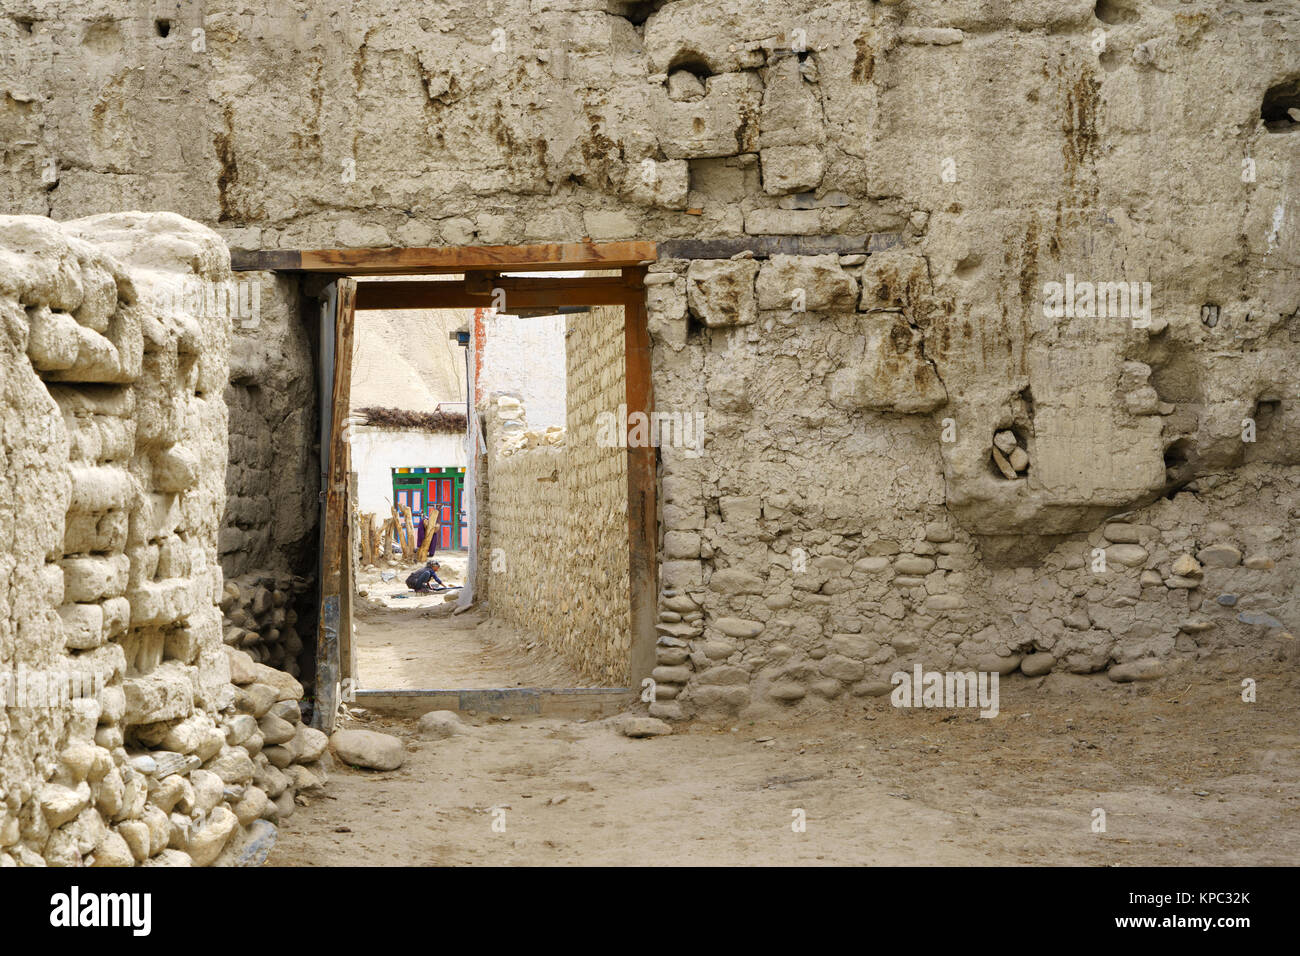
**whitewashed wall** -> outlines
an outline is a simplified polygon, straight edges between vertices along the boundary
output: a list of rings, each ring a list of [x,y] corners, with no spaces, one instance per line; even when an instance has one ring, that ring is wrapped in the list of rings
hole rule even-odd
[[[527,422],[530,427],[564,426],[566,420],[565,337],[565,317],[556,315],[533,318],[490,314],[484,317],[486,340],[482,369],[484,397],[499,393],[517,394],[527,411]]]
[[[392,469],[398,467],[465,467],[464,435],[399,429],[378,428],[361,426],[349,429],[353,468],[358,477],[358,500],[360,513],[388,514],[392,503]]]

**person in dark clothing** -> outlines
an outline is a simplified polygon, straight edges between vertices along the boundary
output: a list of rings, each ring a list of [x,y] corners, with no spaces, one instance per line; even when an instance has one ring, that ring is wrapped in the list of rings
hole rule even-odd
[[[424,567],[410,574],[406,580],[407,587],[414,591],[421,592],[430,592],[435,590],[434,581],[438,590],[443,590],[447,587],[438,576],[436,572],[440,567],[440,563],[431,558]]]

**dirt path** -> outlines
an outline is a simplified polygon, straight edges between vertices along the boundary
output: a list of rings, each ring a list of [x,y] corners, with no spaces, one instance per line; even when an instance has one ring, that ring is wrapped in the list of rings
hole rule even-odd
[[[567,664],[527,637],[486,617],[480,610],[453,616],[454,603],[446,601],[443,594],[415,594],[404,587],[405,576],[417,566],[392,568],[395,578],[384,582],[378,569],[368,569],[361,574],[354,612],[359,687],[365,689],[492,689],[516,687],[579,687],[588,685]],[[439,559],[444,563],[439,576],[450,585],[464,581],[465,557],[453,554]]]
[[[365,689],[479,689],[521,687],[577,687],[586,685],[570,667],[542,647],[489,620],[479,610],[452,617],[451,607],[405,610],[369,607],[355,615],[359,687]]]
[[[991,721],[952,711],[893,709],[887,697],[866,701],[859,716],[822,717],[780,726],[679,727],[673,736],[630,741],[605,724],[540,719],[483,724],[448,740],[418,740],[412,723],[378,719],[364,725],[408,737],[408,761],[398,772],[378,773],[337,768],[326,792],[288,820],[270,862],[278,865],[619,864],[756,865],[779,864],[1291,864],[1300,850],[1300,696],[1294,676],[1258,673],[1260,702],[1244,705],[1236,676],[1135,685],[1069,676],[1003,682],[1003,712]],[[1094,808],[1106,810],[1106,833],[1091,832]],[[791,831],[794,810],[806,812],[807,832]],[[493,832],[493,808],[504,808],[505,833]]]

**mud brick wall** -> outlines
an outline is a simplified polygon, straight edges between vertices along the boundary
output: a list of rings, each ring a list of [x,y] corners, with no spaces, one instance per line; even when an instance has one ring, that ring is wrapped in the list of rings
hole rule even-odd
[[[569,577],[574,628],[584,636],[567,655],[580,663],[580,669],[607,686],[627,686],[630,645],[627,450],[610,442],[609,421],[627,399],[622,307],[601,307],[569,317],[566,356],[566,445],[569,463],[565,475],[566,509],[569,516],[563,546],[574,572]]]
[[[184,290],[195,282],[216,284],[229,278],[229,253],[215,232],[173,214],[122,213],[59,224],[41,217],[0,217],[0,474],[0,850],[0,865],[192,865],[262,861],[276,838],[276,821],[292,811],[294,787],[320,787],[321,776],[296,764],[320,760],[327,739],[300,724],[298,682],[223,644],[217,540],[225,499],[227,357],[230,331],[226,315],[186,312]]]
[[[1201,660],[1234,672],[1240,660],[1294,655],[1298,598],[1287,581],[1295,569],[1296,386],[1284,370],[1297,353],[1300,332],[1286,313],[1210,328],[1190,303],[1145,328],[1120,319],[1062,322],[1041,312],[1028,314],[1021,368],[991,382],[983,376],[998,353],[961,344],[988,331],[961,320],[932,286],[925,263],[901,249],[868,254],[657,263],[647,279],[658,407],[703,415],[705,439],[699,447],[660,446],[662,556],[656,714],[667,717],[832,706],[890,691],[890,674],[913,666],[1025,673],[1106,671],[1116,681],[1154,678]],[[1223,349],[1213,360],[1205,350],[1212,339]],[[799,289],[805,311],[787,307]]]
[[[1295,647],[1294,545],[1293,491],[1300,445],[1300,217],[1296,217],[1300,9],[1287,4],[1076,0],[769,0],[490,0],[429,15],[426,3],[192,11],[158,37],[152,16],[121,0],[87,10],[0,0],[0,134],[0,206],[64,219],[129,208],[174,209],[214,228],[233,246],[276,249],[656,239],[662,255],[647,278],[657,407],[704,418],[703,454],[661,446],[660,715],[847,707],[910,662],[1110,672],[1118,679],[1198,660],[1217,667]],[[1150,321],[1044,314],[1049,286],[1068,282],[1149,284]],[[154,96],[160,77],[185,77],[164,101]],[[721,241],[715,258],[674,241]]]
[[[550,650],[561,655],[586,679],[603,686],[623,686],[628,681],[629,621],[626,449],[601,441],[596,422],[602,413],[613,417],[625,399],[622,309],[600,308],[570,317],[566,342],[566,425],[561,444],[546,444],[559,440],[555,432],[528,432],[524,407],[512,397],[497,397],[489,420],[490,560],[491,613],[538,636]]]
[[[548,647],[559,653],[569,634],[571,609],[569,574],[575,569],[562,545],[567,518],[561,476],[568,464],[565,448],[541,447],[496,459],[489,458],[489,480],[492,496],[488,566],[491,613],[543,640]]]

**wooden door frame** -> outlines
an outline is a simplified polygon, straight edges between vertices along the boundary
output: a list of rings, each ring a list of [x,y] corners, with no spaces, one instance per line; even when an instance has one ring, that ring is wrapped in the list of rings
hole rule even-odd
[[[507,246],[310,250],[231,250],[234,271],[274,271],[334,279],[340,294],[335,316],[329,440],[327,483],[321,534],[321,619],[318,626],[316,726],[329,732],[336,722],[341,685],[355,673],[350,604],[352,550],[347,495],[350,448],[343,438],[349,407],[356,310],[377,309],[491,308],[496,289],[504,289],[512,307],[529,309],[609,305],[623,306],[627,417],[640,410],[648,417],[654,410],[651,352],[644,282],[646,267],[658,259],[655,242],[619,242]],[[627,441],[627,463],[630,633],[629,673],[632,692],[655,666],[658,577],[657,542],[657,451],[653,446],[635,447]],[[603,271],[619,269],[619,276],[529,277],[501,276],[502,272]],[[425,276],[420,279],[365,283],[355,276]],[[460,280],[429,280],[428,276],[462,274]]]
[[[352,639],[351,612],[352,591],[352,549],[348,485],[351,468],[350,444],[343,439],[350,407],[350,390],[354,351],[357,281],[350,277],[339,277],[334,284],[336,302],[330,359],[332,367],[331,386],[327,402],[329,443],[322,451],[327,483],[323,489],[325,503],[321,529],[320,592],[317,638],[315,706],[313,710],[313,725],[328,732],[334,729],[343,686],[355,671],[355,651]]]

